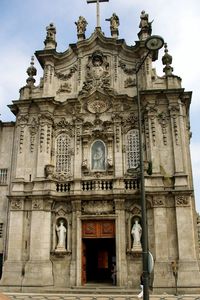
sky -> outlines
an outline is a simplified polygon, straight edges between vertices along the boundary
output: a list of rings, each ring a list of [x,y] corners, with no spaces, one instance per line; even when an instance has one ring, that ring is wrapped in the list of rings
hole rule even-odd
[[[30,59],[36,50],[41,50],[45,47],[43,43],[46,36],[46,26],[53,22],[57,30],[56,38],[58,43],[56,51],[61,52],[65,51],[70,43],[77,43],[77,38],[75,22],[80,15],[84,16],[88,23],[86,34],[86,39],[90,36],[96,25],[96,4],[87,4],[87,0],[24,0],[0,0],[0,66],[1,70],[0,75],[0,119],[3,121],[14,121],[15,119],[7,106],[14,100],[19,99],[19,89],[26,84],[27,75],[26,70],[30,63]],[[196,202],[196,208],[199,213],[200,211],[200,123],[199,119],[200,111],[200,90],[199,86],[200,70],[199,58],[200,40],[200,0],[111,0],[100,4],[101,27],[106,36],[110,36],[109,22],[104,21],[108,18],[115,12],[120,19],[119,38],[125,38],[127,45],[134,45],[139,31],[140,12],[144,9],[149,15],[149,20],[153,22],[152,26],[153,30],[152,33],[163,37],[168,46],[169,53],[173,58],[172,66],[174,70],[173,74],[182,77],[182,86],[187,91],[193,91],[192,101],[190,112],[192,137],[191,142],[191,151]],[[159,58],[155,65],[159,76],[164,75],[162,70],[163,66],[161,60],[164,50],[160,50]],[[35,62],[38,73],[35,84],[39,83],[39,79],[42,75],[41,67]]]

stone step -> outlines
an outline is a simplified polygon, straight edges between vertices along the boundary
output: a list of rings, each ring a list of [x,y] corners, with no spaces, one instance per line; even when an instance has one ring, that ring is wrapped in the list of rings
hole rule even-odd
[[[122,295],[124,294],[118,295],[99,294],[93,295],[95,294],[86,294],[82,295],[82,294],[69,294],[53,293],[49,294],[45,293],[5,293],[3,294],[7,296],[12,300],[134,300],[138,300],[137,295],[138,294],[128,295]],[[181,295],[177,296],[165,294],[161,294],[163,295],[150,295],[150,300],[200,300],[200,294],[198,295]]]

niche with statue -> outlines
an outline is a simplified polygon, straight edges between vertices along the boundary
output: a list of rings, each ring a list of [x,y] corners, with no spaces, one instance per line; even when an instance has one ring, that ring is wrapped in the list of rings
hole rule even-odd
[[[64,218],[58,218],[56,221],[55,232],[56,230],[56,243],[55,252],[66,252],[67,250],[67,231],[68,227],[67,224],[67,220]]]
[[[136,216],[135,215],[132,219],[131,226],[131,239],[132,243],[131,250],[133,252],[142,252],[142,246],[141,242],[142,232],[141,220],[140,217]]]

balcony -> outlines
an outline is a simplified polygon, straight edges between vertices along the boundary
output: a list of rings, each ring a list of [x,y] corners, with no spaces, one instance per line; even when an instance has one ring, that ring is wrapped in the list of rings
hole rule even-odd
[[[109,193],[109,194],[114,192],[114,190],[120,190],[121,193],[125,193],[137,191],[139,188],[139,181],[138,177],[133,179],[126,179],[122,180],[110,179],[104,179],[84,180],[76,182],[70,181],[72,182],[58,182],[55,184],[55,188],[56,192],[61,193],[75,194],[77,190],[78,191],[85,194],[94,193]]]

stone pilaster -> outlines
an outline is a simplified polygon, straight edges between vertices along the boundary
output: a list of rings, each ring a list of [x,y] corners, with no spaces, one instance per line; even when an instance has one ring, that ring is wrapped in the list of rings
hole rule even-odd
[[[169,257],[169,247],[170,247],[168,239],[168,225],[167,218],[168,220],[167,210],[165,202],[165,196],[163,195],[157,195],[159,196],[154,196],[152,200],[153,207],[154,221],[154,232],[155,244],[154,242],[155,248],[155,259],[154,276],[154,280],[153,284],[156,288],[164,286],[170,286],[171,282],[171,275],[169,271],[169,269],[170,265],[168,261]]]
[[[74,156],[74,178],[80,178],[81,176],[81,172],[82,158],[83,160],[82,153],[82,148],[81,150],[82,144],[81,140],[82,132],[82,121],[78,119],[76,120],[75,121],[75,139]],[[85,148],[86,144],[86,140],[84,143],[84,150],[88,150],[86,149]],[[84,155],[87,155],[85,152]],[[84,156],[87,157],[89,156]]]
[[[46,114],[41,114],[39,118],[40,122],[39,131],[39,141],[37,159],[37,177],[41,177],[40,178],[45,176],[44,171],[45,173],[45,166],[51,163],[51,148],[52,128],[52,119],[50,115]]]
[[[33,199],[32,202],[31,234],[30,239],[30,258],[25,267],[25,275],[23,285],[28,286],[49,286],[53,285],[52,264],[50,260],[50,253],[51,247],[50,249],[51,243],[50,245],[51,237],[51,213],[49,205],[46,206],[45,202],[41,199]]]
[[[70,268],[70,282],[71,286],[77,285],[78,286],[82,285],[81,284],[81,274],[82,268],[81,269],[82,254],[82,250],[81,252],[82,247],[81,243],[82,239],[81,216],[81,202],[80,200],[76,200],[72,202],[72,256]]]
[[[114,145],[115,145],[114,149],[114,153],[115,157],[114,156],[115,166],[115,176],[117,177],[121,177],[123,176],[123,172],[122,165],[121,163],[123,159],[122,154],[122,142],[121,125],[121,121],[120,117],[117,117],[117,115],[114,121],[115,142]]]
[[[178,275],[178,286],[183,287],[188,287],[188,278],[194,278],[190,283],[190,288],[194,290],[200,286],[200,272],[198,262],[199,253],[196,253],[196,248],[195,237],[194,233],[196,229],[196,225],[193,216],[193,212],[191,202],[191,197],[188,195],[180,194],[175,196],[176,214],[177,227],[178,245],[178,256],[179,260]]]
[[[24,246],[23,243],[23,215],[24,203],[23,199],[11,199],[10,206],[10,214],[9,235],[9,239],[8,248],[7,259],[4,264],[3,275],[1,282],[1,285],[13,285],[20,286],[22,282],[23,277],[22,272],[23,274],[23,267],[24,265],[22,259],[23,253],[22,255],[22,250]]]
[[[125,224],[126,224],[125,216],[124,203],[124,199],[115,199],[115,204],[116,224],[116,257],[117,277],[117,285],[120,286],[126,286],[127,282],[127,270],[126,249],[126,228]]]
[[[26,163],[25,165],[26,159],[26,154],[27,148],[26,146],[28,141],[26,135],[27,130],[28,116],[23,114],[22,114],[18,117],[17,124],[17,146],[17,150],[16,169],[16,178],[19,179],[24,179],[25,175],[25,169]]]

